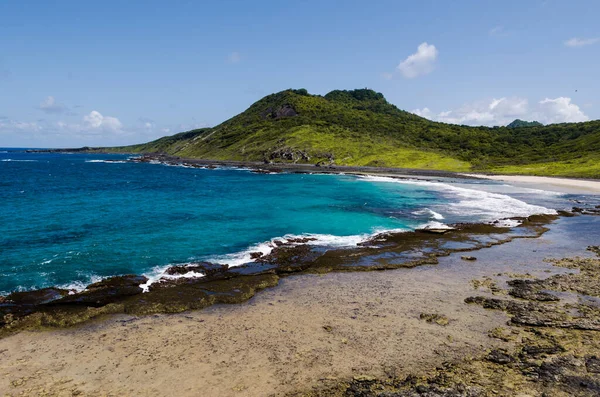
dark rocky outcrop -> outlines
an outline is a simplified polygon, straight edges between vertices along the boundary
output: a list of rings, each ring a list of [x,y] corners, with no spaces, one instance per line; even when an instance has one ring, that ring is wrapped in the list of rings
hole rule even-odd
[[[67,296],[52,303],[56,305],[83,305],[97,307],[121,300],[124,298],[142,293],[143,289],[140,286],[148,281],[147,277],[135,275],[127,275],[108,278],[99,282],[91,284],[84,291]]]
[[[290,104],[285,104],[275,109],[271,107],[267,108],[261,115],[264,119],[277,119],[289,117],[294,117],[298,115],[298,114],[294,107]]]
[[[469,251],[504,243],[516,238],[538,237],[548,229],[544,226],[556,218],[551,216],[529,217],[512,233],[511,229],[487,224],[452,224],[453,229],[443,234],[434,234],[426,232],[402,233],[383,233],[351,248],[329,248],[311,244],[313,236],[274,240],[271,252],[265,255],[259,252],[253,253],[247,264],[231,268],[224,265],[203,262],[173,266],[167,270],[164,278],[149,286],[149,293],[144,293],[139,285],[148,282],[145,277],[132,275],[115,277],[90,285],[86,290],[68,295],[68,291],[48,290],[39,294],[39,301],[30,300],[35,303],[17,305],[6,297],[0,300],[0,313],[4,318],[0,327],[0,333],[37,326],[69,326],[104,314],[115,313],[142,314],[161,312],[175,312],[206,307],[214,303],[229,303],[240,302],[252,296],[256,291],[277,284],[279,277],[300,272],[323,273],[333,271],[361,271],[395,269],[437,263],[437,257],[460,251]],[[177,277],[191,272],[198,273],[198,277]]]
[[[507,284],[512,287],[509,292],[511,296],[523,299],[537,301],[559,301],[558,297],[542,290],[544,287],[544,282],[539,280],[529,280],[517,279],[508,281]]]

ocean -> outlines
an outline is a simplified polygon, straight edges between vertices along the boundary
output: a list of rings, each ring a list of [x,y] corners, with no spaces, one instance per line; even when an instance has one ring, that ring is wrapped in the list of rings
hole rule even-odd
[[[538,213],[555,213],[556,209],[570,208],[580,197],[552,192],[514,187],[498,182],[444,178],[402,180],[378,176],[303,174],[288,173],[264,174],[233,168],[203,169],[129,162],[128,155],[41,153],[27,153],[22,149],[0,149],[0,294],[53,286],[78,289],[106,277],[125,274],[143,274],[154,280],[170,265],[201,261],[208,261],[236,266],[250,261],[250,252],[269,252],[273,240],[302,236],[316,237],[309,243],[329,247],[350,247],[381,231],[408,231],[424,227],[438,227],[457,222],[488,222],[513,216],[525,216]]]

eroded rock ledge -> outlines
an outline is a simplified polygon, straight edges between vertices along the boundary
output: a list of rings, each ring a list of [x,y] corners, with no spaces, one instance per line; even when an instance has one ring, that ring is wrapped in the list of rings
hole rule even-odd
[[[202,308],[218,303],[238,303],[247,300],[260,290],[277,285],[280,277],[301,273],[324,273],[332,271],[363,271],[393,269],[437,263],[437,258],[455,252],[466,252],[505,243],[516,238],[535,238],[544,233],[548,224],[558,217],[549,215],[537,215],[526,218],[518,218],[522,225],[512,228],[495,226],[488,224],[456,224],[443,233],[427,230],[403,233],[382,233],[352,249],[332,249],[311,245],[309,238],[276,241],[272,250],[267,256],[256,252],[252,262],[242,266],[230,268],[226,265],[203,263],[175,266],[167,270],[163,278],[149,287],[149,292],[144,293],[140,285],[148,281],[144,276],[130,275],[113,277],[91,285],[81,292],[70,291],[53,288],[13,294],[0,298],[0,336],[16,331],[29,328],[70,326],[105,314],[122,313],[137,315],[156,313],[173,313]],[[191,273],[197,277],[179,277]]]

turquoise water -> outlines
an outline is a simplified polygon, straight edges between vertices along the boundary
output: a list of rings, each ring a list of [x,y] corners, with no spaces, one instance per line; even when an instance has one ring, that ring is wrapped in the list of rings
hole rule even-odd
[[[454,191],[445,184],[427,183],[392,183],[388,180],[367,179],[344,175],[256,174],[246,170],[224,169],[208,170],[139,163],[102,162],[106,160],[124,160],[127,156],[111,155],[28,153],[0,148],[0,293],[52,286],[82,286],[100,278],[120,274],[152,274],[169,264],[201,260],[212,260],[234,265],[243,263],[249,251],[265,248],[254,245],[285,235],[318,234],[317,245],[353,245],[366,235],[386,229],[411,229],[430,222],[469,221],[495,215],[500,198],[491,210],[476,208],[481,198],[468,189]],[[536,212],[540,209],[515,200],[524,205],[523,211]]]

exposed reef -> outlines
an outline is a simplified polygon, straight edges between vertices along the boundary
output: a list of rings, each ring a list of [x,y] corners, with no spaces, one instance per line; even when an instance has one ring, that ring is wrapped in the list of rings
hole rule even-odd
[[[22,329],[73,325],[105,314],[122,313],[137,315],[156,313],[172,313],[204,308],[216,303],[237,303],[249,299],[259,290],[277,285],[279,278],[290,274],[307,273],[324,273],[332,271],[365,271],[404,268],[437,263],[437,258],[455,252],[465,252],[504,243],[517,238],[536,238],[545,232],[547,224],[558,217],[550,215],[537,215],[526,218],[519,218],[521,225],[513,228],[503,227],[487,224],[456,224],[442,233],[432,233],[429,229],[403,233],[381,233],[353,248],[335,249],[311,245],[311,238],[300,238],[274,241],[272,250],[267,254],[253,253],[251,262],[238,267],[202,262],[185,265],[178,265],[168,268],[161,279],[149,285],[145,294],[142,287],[148,280],[142,276],[131,275],[112,277],[91,285],[81,292],[51,288],[37,291],[15,293],[0,299],[0,336]]]
[[[476,357],[470,357],[459,362],[447,362],[423,376],[390,377],[383,379],[370,376],[358,376],[344,382],[335,382],[319,389],[294,393],[289,396],[298,397],[415,397],[420,396],[437,397],[539,396],[543,397],[600,396],[600,299],[600,259],[576,257],[549,261],[556,266],[571,269],[577,272],[554,275],[546,279],[512,279],[507,284],[509,289],[502,292],[508,297],[501,299],[484,295],[466,298],[465,303],[480,305],[487,309],[505,311],[510,318],[507,326],[490,330],[489,337],[505,342],[505,347],[493,348]],[[575,292],[576,303],[566,302],[556,293]],[[478,289],[484,286],[498,288],[495,282],[473,285]],[[420,315],[427,321],[435,321],[435,315]],[[599,254],[595,246],[589,250]]]

